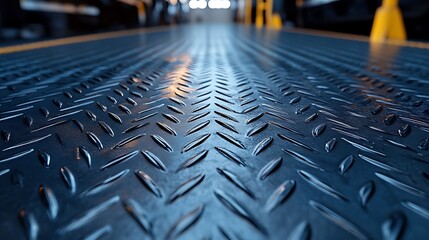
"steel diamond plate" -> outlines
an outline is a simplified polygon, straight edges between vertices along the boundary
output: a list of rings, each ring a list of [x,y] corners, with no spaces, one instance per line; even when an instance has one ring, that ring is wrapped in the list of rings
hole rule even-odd
[[[176,26],[151,32],[0,55],[0,237],[4,239],[331,239],[425,239],[429,231],[429,178],[429,54],[428,50],[387,45],[370,45],[364,42],[282,31],[258,30],[249,27],[229,25]]]

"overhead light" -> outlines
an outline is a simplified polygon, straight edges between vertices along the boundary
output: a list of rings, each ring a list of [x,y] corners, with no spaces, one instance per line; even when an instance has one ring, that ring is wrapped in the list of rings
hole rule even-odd
[[[200,9],[205,9],[207,6],[207,2],[204,0],[200,0],[198,6]]]
[[[197,8],[201,9],[205,9],[207,7],[207,3],[206,0],[190,0],[189,3],[189,7],[192,9],[197,9]]]
[[[198,7],[198,1],[194,0],[190,0],[192,1],[189,1],[189,7],[192,9],[197,9]]]
[[[229,9],[231,5],[231,2],[228,0],[210,0],[208,3],[209,8],[212,9]]]

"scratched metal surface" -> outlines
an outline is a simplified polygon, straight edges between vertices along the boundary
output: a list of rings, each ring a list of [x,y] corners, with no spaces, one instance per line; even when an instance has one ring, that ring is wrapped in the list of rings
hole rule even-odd
[[[429,51],[420,49],[373,46],[360,42],[284,32],[266,32],[235,26],[186,26],[158,32],[22,52],[0,56],[0,235],[2,239],[229,239],[325,239],[334,237],[346,239],[423,239],[429,232],[429,164],[428,149],[429,125]]]

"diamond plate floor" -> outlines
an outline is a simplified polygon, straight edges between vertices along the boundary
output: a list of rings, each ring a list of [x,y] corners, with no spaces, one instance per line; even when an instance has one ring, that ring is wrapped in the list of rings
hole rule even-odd
[[[152,32],[0,55],[0,200],[0,235],[3,239],[296,239],[425,239],[429,232],[429,167],[428,148],[429,126],[429,50],[390,46],[371,46],[363,42],[286,32],[257,31],[247,27],[210,25],[206,26],[184,26]]]

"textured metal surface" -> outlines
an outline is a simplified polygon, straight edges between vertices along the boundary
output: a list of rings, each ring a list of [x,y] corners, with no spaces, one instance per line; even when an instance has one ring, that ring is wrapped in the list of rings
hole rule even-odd
[[[0,56],[0,190],[0,235],[2,239],[95,239],[100,238],[169,239],[311,239],[343,238],[372,239],[423,239],[429,232],[429,170],[428,165],[429,109],[429,51],[410,48],[370,47],[367,43],[282,32],[267,32],[234,26],[187,26],[159,32],[42,49]]]

